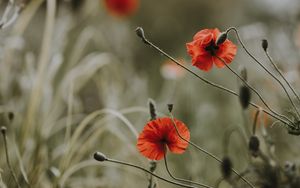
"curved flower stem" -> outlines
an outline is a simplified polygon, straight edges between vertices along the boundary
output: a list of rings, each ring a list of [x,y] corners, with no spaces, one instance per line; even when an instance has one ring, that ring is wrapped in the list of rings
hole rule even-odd
[[[167,171],[171,178],[172,178],[177,181],[180,181],[186,183],[193,184],[201,186],[208,186],[201,183],[196,182],[187,180],[186,179],[178,178],[174,176],[173,176],[168,167],[167,159],[166,154],[165,152],[164,157],[164,163]]]
[[[234,31],[240,44],[241,44],[246,53],[257,63],[270,75],[279,83],[284,90],[290,101],[292,105],[298,116],[299,119],[300,117],[300,116],[299,112],[296,107],[289,94],[281,81],[271,72],[255,57],[251,54],[242,41],[239,35],[239,34],[238,30],[234,27],[229,27],[226,32],[228,33],[232,30]],[[299,101],[300,101],[300,98],[296,95]],[[273,66],[275,65],[272,62]],[[267,55],[269,58],[268,54]],[[275,69],[278,71],[276,68]],[[295,92],[294,90],[293,92]]]
[[[299,103],[300,102],[300,98],[299,95],[298,95],[293,87],[289,82],[284,76],[280,70],[274,62],[270,55],[269,54],[267,50],[266,49],[265,53],[271,63],[275,69],[279,74],[291,90],[297,99]],[[299,116],[299,113],[298,114]]]
[[[221,164],[222,164],[222,160],[218,158],[218,157],[204,149],[199,146],[191,141],[188,140],[183,137],[178,130],[178,129],[174,120],[173,114],[170,111],[170,116],[172,120],[174,126],[176,130],[178,136],[183,140],[187,142],[194,147],[200,151],[206,154],[211,157],[217,161]],[[232,171],[238,176],[247,184],[252,188],[255,188],[253,184],[252,186],[252,183],[251,183],[246,179],[239,174],[234,168],[231,168]]]
[[[216,184],[215,187],[218,188],[219,188],[219,187],[222,182],[222,181],[226,180],[223,178],[219,178],[221,179],[218,179]]]
[[[187,188],[197,188],[197,187],[184,184],[172,181],[162,177],[146,169],[136,165],[129,163],[113,159],[111,159],[108,158],[104,160],[106,161],[119,164],[128,166],[133,167],[137,169],[141,170],[159,179],[169,183],[175,185]],[[201,186],[207,188],[212,188],[212,187],[204,185]]]
[[[6,131],[6,127],[1,127],[1,132],[3,137],[4,145],[5,152],[6,158],[6,162],[10,172],[14,180],[17,185],[18,188],[22,188],[21,187],[13,170],[9,160],[8,149],[7,144]]]
[[[240,174],[242,177],[248,174],[249,172],[250,174],[250,170],[251,169],[247,168],[245,170],[240,173]],[[237,181],[240,180],[240,177],[236,177],[237,178],[233,179]]]
[[[243,78],[227,64],[223,59],[216,55],[215,57],[219,59],[221,61],[222,61],[225,66],[234,74],[250,89],[258,96],[263,103],[270,111],[278,116],[282,117],[280,118],[285,118],[286,120],[290,122],[291,123],[287,125],[291,127],[294,128],[291,124],[293,124],[293,122],[287,117],[281,114],[280,114],[274,110],[266,103],[265,99],[261,96],[257,90],[250,85],[249,84],[244,78]]]
[[[247,136],[243,134],[243,131],[242,133],[241,129],[234,127],[231,128],[226,130],[225,131],[223,139],[223,145],[224,153],[227,157],[228,153],[228,149],[230,144],[231,136],[232,134],[236,132],[241,138],[246,146],[247,144]]]
[[[261,110],[257,110],[255,114],[255,116],[252,127],[252,134],[255,135],[256,131],[256,127],[258,118],[260,111]]]
[[[141,38],[143,42],[156,50],[161,54],[169,59],[173,62],[187,71],[205,83],[214,87],[221,90],[238,97],[240,95],[233,91],[218,84],[212,82],[202,77],[195,73],[195,72],[184,65],[182,64],[171,56],[158,47],[152,43],[147,39],[144,37],[138,36],[141,37]],[[276,115],[269,111],[262,108],[256,104],[252,102],[250,102],[251,105],[256,108],[261,108],[263,112],[282,122],[284,124],[289,124],[289,123],[280,117]]]

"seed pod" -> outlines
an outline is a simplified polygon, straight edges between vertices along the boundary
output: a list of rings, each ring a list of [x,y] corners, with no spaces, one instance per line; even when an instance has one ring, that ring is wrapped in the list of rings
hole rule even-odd
[[[137,27],[135,31],[138,37],[139,36],[145,43],[145,36],[144,31],[142,27]]]
[[[1,128],[1,132],[4,136],[6,134],[7,128],[4,126],[2,126]]]
[[[157,166],[157,162],[155,161],[150,161],[150,166],[149,170],[152,172],[154,172]]]
[[[224,178],[227,179],[231,176],[232,172],[231,167],[232,169],[232,163],[229,157],[225,156],[222,160],[221,167],[221,171]]]
[[[248,81],[248,77],[247,70],[244,66],[240,66],[239,69],[239,73],[242,78],[246,81]]]
[[[95,152],[94,155],[94,159],[98,161],[102,162],[106,160],[107,160],[107,158],[103,153],[99,152]]]
[[[72,0],[71,3],[71,4],[73,11],[77,11],[82,5],[84,2],[83,0]]]
[[[240,103],[243,109],[247,109],[250,103],[251,95],[250,89],[247,86],[243,85],[240,88],[239,93],[239,97]]]
[[[259,146],[260,144],[259,139],[255,136],[251,136],[249,142],[249,149],[251,153],[254,157],[257,157],[259,150]]]
[[[224,32],[220,33],[221,34],[217,37],[216,41],[216,45],[220,45],[220,44],[224,43],[227,38],[227,32]]]
[[[263,47],[264,51],[267,51],[268,45],[268,41],[266,39],[262,39],[262,49]]]
[[[9,121],[13,121],[14,117],[14,113],[12,112],[8,112],[8,117]]]
[[[149,109],[151,120],[155,120],[157,118],[155,104],[153,100],[151,99],[149,99]]]
[[[168,109],[170,113],[172,112],[173,108],[173,104],[168,104]]]

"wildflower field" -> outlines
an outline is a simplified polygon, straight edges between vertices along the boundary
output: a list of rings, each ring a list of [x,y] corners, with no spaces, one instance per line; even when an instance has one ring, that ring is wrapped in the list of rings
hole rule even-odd
[[[162,1],[132,0],[0,0],[0,188],[171,188],[175,187],[198,188],[300,188],[300,0],[210,0],[166,0]]]

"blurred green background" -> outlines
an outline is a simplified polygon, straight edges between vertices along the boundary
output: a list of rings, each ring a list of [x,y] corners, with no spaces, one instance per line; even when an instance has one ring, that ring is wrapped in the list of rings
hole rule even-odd
[[[169,68],[164,69],[167,59],[141,42],[135,33],[135,28],[139,26],[143,27],[147,38],[174,57],[180,59],[200,75],[212,81],[237,91],[241,83],[229,70],[213,68],[211,72],[203,72],[191,66],[191,59],[186,52],[185,44],[191,41],[194,34],[204,28],[218,28],[223,31],[232,26],[237,27],[243,40],[252,53],[268,67],[271,67],[261,47],[261,39],[268,39],[270,53],[287,78],[299,92],[300,6],[299,0],[222,0],[177,0],[151,1],[141,0],[136,14],[126,17],[117,17],[111,14],[105,6],[104,1],[60,0],[56,1],[55,19],[52,32],[43,32],[47,23],[46,14],[50,11],[45,0],[32,0],[30,1],[16,1],[16,4],[24,2],[28,3],[14,24],[0,31],[0,100],[1,126],[7,126],[10,160],[22,187],[26,187],[26,178],[33,187],[148,187],[147,175],[129,167],[94,162],[92,156],[95,151],[100,151],[113,158],[134,163],[149,168],[148,161],[135,149],[136,137],[128,128],[131,124],[139,133],[149,119],[148,106],[148,98],[153,99],[161,116],[167,113],[167,104],[174,103],[174,116],[186,123],[190,130],[192,140],[221,158],[224,154],[223,138],[226,130],[235,127],[244,131],[245,127],[251,129],[255,109],[251,108],[243,112],[237,98],[205,84],[188,73],[175,72],[175,77],[169,78],[166,72],[174,70]],[[276,110],[286,114],[291,108],[284,93],[277,83],[244,52],[232,32],[228,38],[238,45],[238,54],[230,65],[237,71],[242,64],[248,71],[249,83],[253,85]],[[190,147],[184,155],[170,155],[170,169],[177,176],[213,185],[221,176],[218,163],[212,159]],[[268,131],[274,140],[278,160],[282,165],[287,160],[299,163],[299,138],[288,134],[284,128],[277,126],[270,128],[275,119],[263,116]],[[230,137],[229,154],[237,171],[243,171],[249,163],[247,144],[241,135],[235,133]],[[3,144],[1,140],[0,152],[0,187],[16,187],[6,163]],[[159,160],[157,173],[167,176],[163,163]],[[3,13],[9,1],[0,0],[0,13]],[[175,187],[159,180],[158,187]],[[9,121],[8,112],[14,112],[14,121]],[[257,97],[253,95],[252,100],[261,105]],[[41,62],[46,62],[45,67],[41,68]],[[99,114],[87,121],[94,113]],[[51,40],[45,42],[45,36]],[[225,184],[219,187],[229,187]],[[246,116],[247,125],[244,120]]]

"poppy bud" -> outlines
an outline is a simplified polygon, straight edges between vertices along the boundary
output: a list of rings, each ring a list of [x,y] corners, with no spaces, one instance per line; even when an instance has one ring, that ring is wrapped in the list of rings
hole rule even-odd
[[[94,159],[98,161],[102,162],[107,160],[107,158],[103,153],[99,152],[95,152],[94,155]]]
[[[246,81],[248,80],[248,77],[247,70],[244,66],[240,66],[239,69],[240,76]]]
[[[254,157],[257,157],[257,154],[259,150],[259,146],[260,144],[259,139],[255,136],[251,136],[249,142],[249,149]]]
[[[220,44],[224,43],[227,38],[227,32],[224,32],[220,33],[221,34],[217,37],[216,41],[216,45],[220,45]]]
[[[7,129],[6,127],[2,126],[1,129],[1,133],[4,135],[6,133]]]
[[[151,118],[151,120],[155,120],[157,118],[155,105],[153,100],[149,99],[149,110]]]
[[[136,31],[137,36],[141,38],[144,43],[146,40],[143,28],[141,27],[137,27],[135,31]]]
[[[79,9],[84,2],[83,0],[72,0],[71,3],[72,9],[75,11]]]
[[[267,51],[268,45],[268,41],[266,39],[262,39],[262,49],[263,47],[264,51]]]
[[[251,95],[250,89],[247,86],[243,85],[240,87],[239,94],[240,103],[243,109],[245,109],[249,106]]]
[[[150,171],[153,172],[154,172],[157,166],[157,162],[155,161],[150,161]]]
[[[173,104],[168,104],[168,109],[170,113],[172,112],[173,108]]]
[[[14,113],[12,112],[8,112],[8,119],[11,121],[13,121],[14,117]]]
[[[228,158],[230,157],[225,156],[222,160],[221,167],[221,171],[224,178],[226,179],[230,177],[232,173],[231,169],[232,167],[232,163],[230,159]]]

